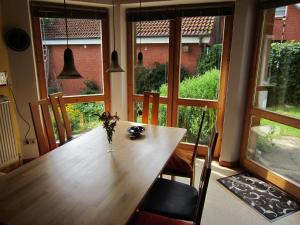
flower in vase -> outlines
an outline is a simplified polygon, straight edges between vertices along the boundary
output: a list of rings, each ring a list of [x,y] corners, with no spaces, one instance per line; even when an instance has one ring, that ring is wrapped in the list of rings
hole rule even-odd
[[[101,115],[97,113],[96,116],[98,116],[99,120],[103,122],[103,128],[105,128],[107,135],[108,142],[110,143],[112,142],[112,138],[113,134],[115,131],[115,126],[117,125],[117,121],[120,119],[118,115],[117,117],[117,113],[114,115],[112,115],[108,112],[103,112]]]

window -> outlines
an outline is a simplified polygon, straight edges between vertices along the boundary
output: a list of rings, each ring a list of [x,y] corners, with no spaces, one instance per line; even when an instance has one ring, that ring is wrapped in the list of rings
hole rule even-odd
[[[75,64],[76,68],[83,78],[83,79],[60,80],[56,78],[62,70],[64,61],[63,59],[64,51],[66,47],[65,23],[64,18],[40,18],[41,33],[44,64],[45,78],[47,85],[47,90],[48,94],[54,93],[59,91],[68,96],[76,95],[97,94],[103,94],[103,76],[102,37],[101,20],[81,19],[68,19],[69,45],[73,52]]]
[[[284,7],[279,7],[275,9],[275,18],[281,18],[286,16],[287,14],[287,6],[282,6]]]
[[[249,95],[249,105],[244,139],[243,140],[243,149],[242,161],[244,166],[253,172],[256,173],[273,182],[280,187],[294,194],[299,191],[300,177],[300,170],[297,160],[299,156],[300,130],[300,98],[299,91],[300,81],[299,76],[300,68],[299,64],[300,58],[300,36],[295,35],[291,30],[300,30],[300,23],[293,23],[298,15],[291,15],[283,24],[281,20],[276,20],[274,13],[283,9],[287,9],[287,5],[283,7],[266,9],[262,10],[260,17],[260,35],[257,44],[257,48],[256,65],[253,69],[252,73],[254,74]]]
[[[63,63],[64,51],[66,47],[66,36],[64,14],[62,5],[45,3],[37,3],[33,2],[31,9],[35,48],[37,61],[38,79],[40,94],[40,98],[46,98],[49,94],[57,92],[63,92],[72,129],[74,135],[85,132],[99,124],[97,118],[93,115],[97,112],[100,113],[104,111],[110,110],[109,76],[106,70],[109,57],[108,46],[108,31],[107,10],[97,8],[97,9],[85,7],[68,6],[68,37],[69,48],[72,49],[76,68],[84,79],[71,79],[61,80],[56,78],[63,69]]]
[[[223,108],[226,85],[227,67],[223,66],[229,61],[230,38],[232,23],[232,16],[218,16],[218,13],[223,10],[218,9],[210,15],[204,16],[198,16],[178,17],[170,19],[164,19],[169,16],[166,11],[158,13],[164,15],[159,21],[158,19],[141,21],[141,30],[138,21],[134,13],[127,13],[127,18],[133,18],[133,22],[128,22],[128,68],[128,96],[129,120],[136,121],[141,121],[139,113],[142,109],[143,91],[153,91],[160,92],[159,124],[170,126],[183,127],[187,129],[187,133],[180,147],[187,149],[193,149],[199,126],[200,120],[204,107],[208,107],[200,142],[202,145],[199,149],[199,154],[204,153],[210,134],[210,130],[216,121],[219,129],[222,130],[223,118]],[[134,68],[140,48],[143,54],[145,67],[143,70]],[[157,18],[158,12],[154,10],[153,18]],[[206,12],[204,8],[201,14],[206,15],[211,9]],[[145,14],[145,18],[149,19],[151,16],[151,11],[150,15]],[[180,14],[188,15],[190,13],[185,12]],[[217,149],[216,155],[220,155]]]

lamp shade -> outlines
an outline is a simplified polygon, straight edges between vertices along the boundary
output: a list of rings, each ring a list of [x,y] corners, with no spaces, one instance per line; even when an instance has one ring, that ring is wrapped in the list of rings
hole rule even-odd
[[[60,79],[78,79],[82,78],[82,77],[77,70],[75,66],[74,61],[73,53],[71,49],[67,47],[64,52],[64,66],[62,71],[57,78]]]
[[[141,51],[138,53],[138,61],[136,65],[136,68],[144,68],[143,61],[143,55]]]
[[[111,63],[109,67],[106,72],[124,72],[124,71],[120,66],[118,60],[118,54],[116,50],[114,50],[111,55]]]

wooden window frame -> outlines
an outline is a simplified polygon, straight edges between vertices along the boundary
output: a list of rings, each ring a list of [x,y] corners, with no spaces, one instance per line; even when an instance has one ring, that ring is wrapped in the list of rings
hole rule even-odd
[[[103,78],[104,94],[79,95],[67,96],[63,97],[66,104],[82,103],[93,102],[104,102],[105,111],[111,111],[111,97],[110,88],[111,90],[110,81],[110,75],[107,71],[109,64],[110,57],[109,46],[109,23],[108,18],[101,19],[102,37],[102,45],[103,67]],[[40,25],[40,17],[33,17],[31,18],[33,33],[33,40],[35,52],[35,56],[37,72],[37,79],[38,83],[39,95],[40,99],[48,98],[48,94],[46,85],[44,65],[43,54]]]
[[[217,113],[216,118],[217,126],[219,130],[219,136],[214,157],[217,158],[220,156],[221,149],[224,115],[227,83],[230,58],[230,53],[232,36],[233,20],[233,15],[229,16],[225,16],[225,21],[222,58],[221,62],[221,73],[219,91],[218,100],[197,99],[179,98],[179,96],[173,93],[179,93],[179,78],[181,54],[175,54],[175,52],[181,53],[181,18],[170,19],[169,50],[168,75],[168,96],[166,97],[160,96],[159,103],[167,104],[167,120],[166,122],[167,126],[177,127],[177,115],[179,106],[190,106],[203,107],[207,106],[208,109],[215,109]],[[134,47],[135,35],[133,27],[133,22],[127,22],[127,89],[128,111],[128,121],[135,121],[134,114],[134,103],[143,101],[143,95],[135,94],[134,91],[134,63],[136,59],[134,54],[135,50]],[[193,150],[195,144],[189,143],[179,143],[178,148],[189,150]],[[202,156],[206,154],[207,150],[207,146],[200,144],[197,150],[197,154]]]
[[[259,67],[261,37],[263,34],[262,28],[263,28],[264,19],[263,11],[261,10],[257,12],[256,18],[257,18],[254,38],[255,42],[255,46],[252,55],[252,65],[250,71],[248,90],[247,100],[246,107],[246,113],[244,123],[243,133],[241,145],[240,164],[248,170],[261,178],[270,182],[294,196],[294,197],[299,198],[300,194],[300,187],[293,183],[289,181],[281,175],[268,169],[263,166],[258,164],[251,160],[247,159],[247,150],[249,136],[251,125],[252,117],[263,118],[276,122],[289,126],[300,129],[300,119],[295,118],[287,115],[280,114],[259,108],[254,105],[255,96],[257,91],[261,90],[261,86],[257,85],[257,81],[259,74],[257,71]]]

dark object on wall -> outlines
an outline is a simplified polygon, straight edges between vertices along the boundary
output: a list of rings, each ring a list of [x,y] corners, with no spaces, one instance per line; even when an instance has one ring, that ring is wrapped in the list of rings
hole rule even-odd
[[[23,51],[27,49],[29,47],[30,43],[30,38],[28,34],[23,30],[19,28],[11,28],[13,29],[9,29],[5,34],[5,41],[8,47],[15,51]]]

